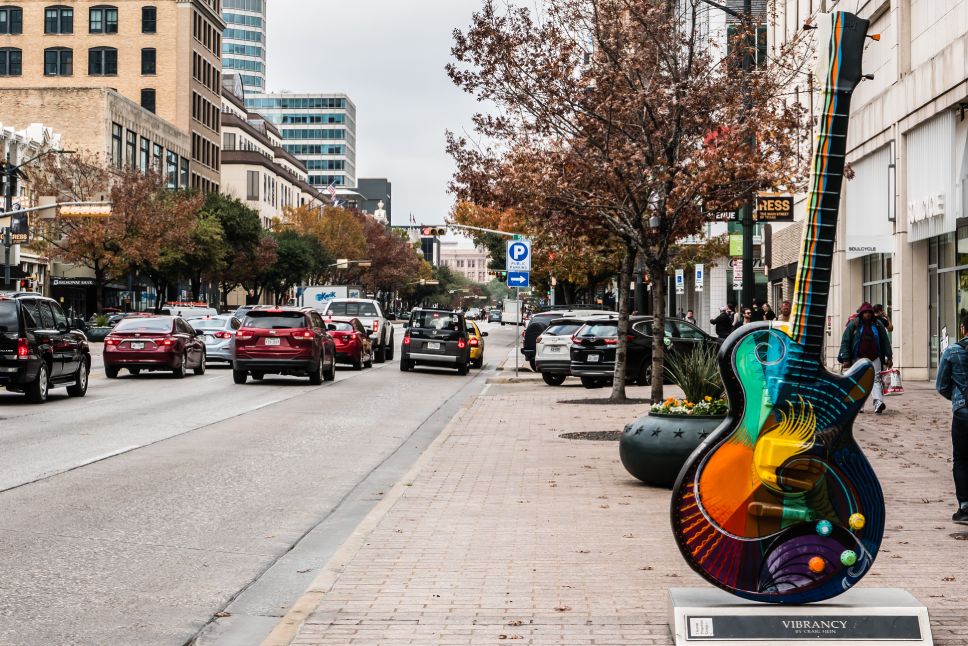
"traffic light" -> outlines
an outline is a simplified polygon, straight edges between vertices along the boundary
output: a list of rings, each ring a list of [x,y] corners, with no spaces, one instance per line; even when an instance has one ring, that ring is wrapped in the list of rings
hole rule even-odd
[[[446,234],[446,227],[428,227],[426,226],[421,228],[421,235],[427,237],[434,237],[444,235]]]

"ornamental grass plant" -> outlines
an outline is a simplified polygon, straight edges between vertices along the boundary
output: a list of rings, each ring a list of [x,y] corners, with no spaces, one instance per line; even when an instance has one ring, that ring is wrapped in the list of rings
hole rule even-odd
[[[668,398],[664,402],[651,406],[652,413],[672,415],[708,415],[712,416],[725,415],[728,409],[728,404],[724,394],[724,388],[717,360],[717,354],[715,350],[700,346],[693,353],[669,357],[667,364],[667,370],[671,381],[680,387],[685,395],[684,399]]]

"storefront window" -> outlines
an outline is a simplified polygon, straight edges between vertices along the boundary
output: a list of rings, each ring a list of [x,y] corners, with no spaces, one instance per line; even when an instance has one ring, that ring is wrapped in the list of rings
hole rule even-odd
[[[960,227],[956,233],[948,233],[932,238],[929,242],[929,262],[930,340],[930,368],[937,368],[940,355],[947,346],[958,340],[958,332],[961,319],[968,314],[968,227]]]
[[[874,305],[879,304],[883,305],[889,317],[893,317],[892,312],[892,254],[871,254],[864,257],[863,262],[863,301],[868,302]]]

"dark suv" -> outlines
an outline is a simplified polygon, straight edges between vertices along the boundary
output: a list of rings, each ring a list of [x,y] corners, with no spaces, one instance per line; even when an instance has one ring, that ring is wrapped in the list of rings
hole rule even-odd
[[[315,385],[335,379],[335,345],[320,314],[312,308],[282,307],[257,307],[247,312],[241,326],[236,332],[233,356],[233,377],[236,384],[244,384],[250,374],[257,381],[262,379],[265,374],[308,376],[311,384]]]
[[[32,293],[22,293],[9,296],[0,296],[0,384],[11,391],[24,393],[32,404],[46,402],[50,387],[67,387],[68,394],[73,397],[83,397],[87,391],[91,361],[89,346],[84,333],[72,329],[64,312],[56,301]]]
[[[461,376],[469,373],[470,355],[470,346],[466,322],[463,314],[454,311],[434,309],[415,309],[411,315],[410,321],[404,325],[407,329],[402,343],[400,366],[403,372],[411,371],[417,365],[439,366],[456,368]]]

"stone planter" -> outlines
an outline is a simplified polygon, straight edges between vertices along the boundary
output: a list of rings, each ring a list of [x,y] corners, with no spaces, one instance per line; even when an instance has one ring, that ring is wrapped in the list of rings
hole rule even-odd
[[[724,416],[667,415],[649,413],[626,426],[619,447],[622,463],[631,475],[646,483],[671,488],[687,458],[724,420]]]

